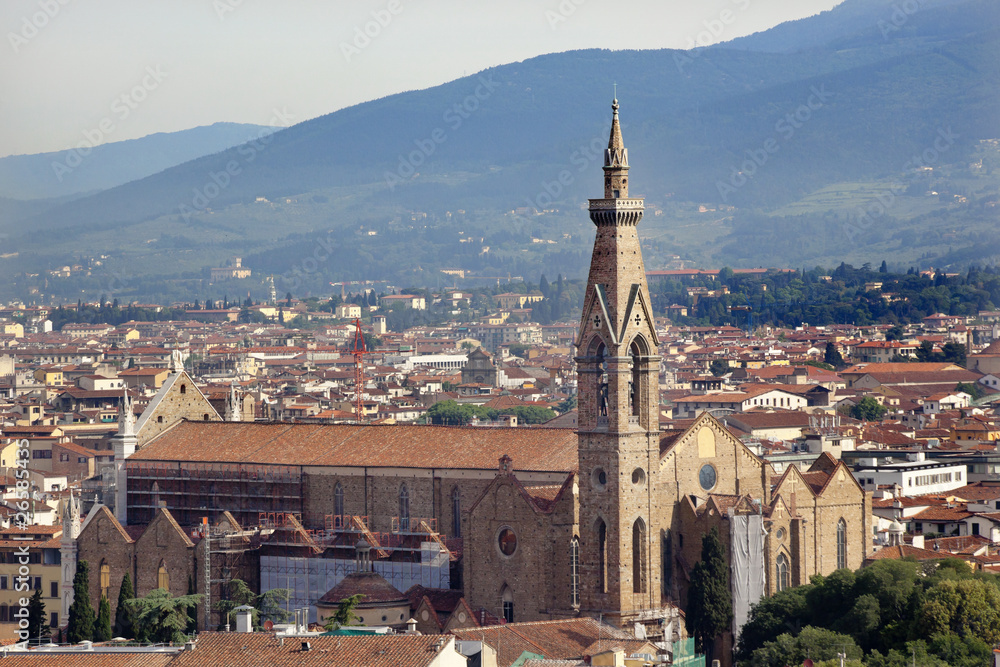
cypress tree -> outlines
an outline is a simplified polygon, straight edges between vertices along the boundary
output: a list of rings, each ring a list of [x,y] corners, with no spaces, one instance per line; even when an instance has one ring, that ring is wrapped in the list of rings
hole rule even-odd
[[[106,596],[102,596],[97,617],[93,640],[97,642],[109,641],[112,637],[112,633],[110,604]]]
[[[134,611],[125,603],[135,597],[130,576],[127,571],[122,580],[117,605],[114,629],[114,636],[130,639],[135,637],[134,630],[135,622],[134,615]]]
[[[41,589],[36,589],[29,601],[28,608],[28,636],[29,640],[38,640],[46,638],[50,636],[50,629],[46,620],[45,605],[42,599]]]
[[[70,608],[67,631],[67,639],[69,643],[76,644],[86,640],[92,640],[94,635],[95,615],[94,609],[89,605],[89,586],[88,563],[84,559],[77,563],[76,572],[74,578],[74,600]]]
[[[706,664],[711,663],[714,640],[730,627],[733,614],[729,582],[729,573],[717,527],[713,527],[709,533],[703,536],[701,560],[695,566],[692,572],[686,621],[687,632],[694,637],[697,651],[706,653]]]

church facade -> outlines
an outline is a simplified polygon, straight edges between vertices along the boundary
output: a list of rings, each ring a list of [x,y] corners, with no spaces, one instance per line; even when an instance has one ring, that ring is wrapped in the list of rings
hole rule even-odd
[[[629,155],[621,136],[617,100],[613,103],[612,130],[604,161],[604,197],[590,200],[589,210],[596,234],[578,338],[578,465],[572,480],[544,497],[520,484],[514,460],[470,508],[464,559],[466,596],[472,607],[486,606],[519,621],[579,614],[601,617],[624,627],[646,626],[648,636],[656,636],[674,605],[686,606],[690,573],[700,558],[702,536],[717,526],[731,557],[738,625],[759,596],[804,583],[814,574],[827,574],[841,567],[859,568],[872,544],[871,497],[860,488],[844,465],[828,456],[821,457],[806,474],[793,467],[780,476],[707,413],[684,431],[660,432],[658,383],[660,358],[637,228],[643,216],[643,199],[629,197]],[[732,558],[737,550],[753,552],[746,558]]]

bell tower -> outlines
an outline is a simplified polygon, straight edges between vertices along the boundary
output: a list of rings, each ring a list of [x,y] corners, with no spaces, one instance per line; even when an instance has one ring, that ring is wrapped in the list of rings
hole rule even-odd
[[[660,358],[637,227],[644,214],[643,198],[629,198],[629,162],[619,123],[619,104],[615,98],[609,142],[604,154],[604,198],[589,200],[589,212],[596,232],[577,344],[580,526],[580,611],[622,625],[637,619],[642,611],[660,608],[660,551],[656,525],[657,502],[653,483],[659,463],[659,408],[658,382]]]

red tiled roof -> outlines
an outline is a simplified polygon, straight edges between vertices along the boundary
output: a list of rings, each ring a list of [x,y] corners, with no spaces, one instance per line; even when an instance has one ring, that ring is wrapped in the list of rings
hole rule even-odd
[[[345,599],[358,594],[363,595],[360,605],[407,601],[408,597],[394,587],[381,574],[370,572],[354,572],[348,575],[320,598],[319,601],[327,604],[334,605]]]
[[[227,633],[205,632],[199,634],[195,649],[178,654],[169,667],[257,667],[264,664],[270,667],[314,667],[334,665],[357,667],[422,667],[439,660],[443,651],[454,651],[453,637],[438,635],[309,636],[310,650],[303,652],[302,641],[289,639],[282,642],[272,633]]]
[[[88,653],[73,654],[69,653],[47,653],[35,651],[25,653],[11,652],[4,657],[4,664],[13,667],[165,667],[175,658],[176,654],[170,653]]]
[[[395,425],[306,424],[184,421],[159,435],[131,457],[130,461],[184,461],[290,465],[471,469],[495,469],[501,456],[510,455],[516,470],[572,472],[578,468],[577,436],[573,429],[494,428],[487,429],[439,426]]]
[[[552,659],[578,658],[583,656],[589,647],[599,640],[609,641],[617,645],[624,641],[635,640],[632,636],[618,629],[602,623],[595,619],[587,617],[567,620],[530,622],[454,630],[453,633],[461,639],[472,641],[483,641],[498,651],[498,666],[508,667],[526,651],[540,654]]]

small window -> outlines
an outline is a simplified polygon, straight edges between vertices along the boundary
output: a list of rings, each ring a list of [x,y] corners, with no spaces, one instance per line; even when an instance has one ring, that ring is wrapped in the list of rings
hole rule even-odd
[[[181,384],[180,389],[180,393],[183,394],[181,395],[186,394],[186,386],[185,384]]]
[[[344,493],[343,486],[339,482],[335,485],[334,494],[334,514],[337,516],[344,516]]]
[[[158,571],[158,587],[169,591],[170,585],[169,573],[168,572],[164,562],[161,561]]]
[[[59,583],[53,580],[50,584],[50,597],[55,598],[59,598]]]
[[[52,612],[50,615],[50,622],[49,624],[51,628],[58,628],[58,613]]]
[[[163,417],[162,415],[158,415],[157,418],[157,423],[163,423]]]
[[[106,561],[102,561],[100,568],[100,582],[101,596],[110,599],[109,595],[110,583],[110,567]]]

